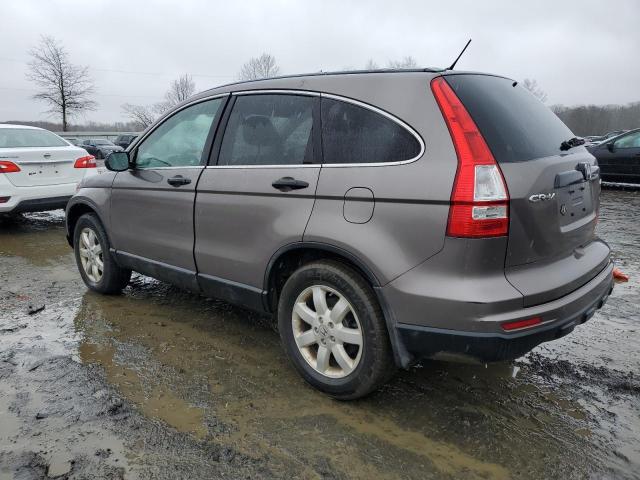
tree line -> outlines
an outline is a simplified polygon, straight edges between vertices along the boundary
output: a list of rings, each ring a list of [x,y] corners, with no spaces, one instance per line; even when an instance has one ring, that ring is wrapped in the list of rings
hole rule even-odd
[[[73,64],[68,53],[62,44],[52,37],[44,35],[37,46],[30,50],[31,61],[28,65],[27,78],[37,86],[39,91],[32,97],[47,104],[49,114],[60,117],[60,124],[44,122],[21,122],[35,125],[55,125],[57,130],[67,131],[70,126],[69,120],[97,108],[98,103],[91,98],[96,91],[87,67]],[[640,101],[624,105],[585,105],[570,107],[555,104],[550,108],[567,124],[575,134],[580,136],[604,134],[610,131],[640,127]],[[114,124],[102,124],[94,123],[72,126],[73,130],[89,130],[102,128],[115,131],[130,130],[142,130],[150,125],[165,112],[194,95],[196,91],[196,85],[190,74],[185,74],[170,83],[162,101],[150,105],[122,104],[121,109],[130,122],[118,122]],[[282,71],[275,57],[267,52],[244,63],[236,76],[239,81],[255,80],[277,76]],[[406,56],[401,59],[387,61],[386,69],[418,68],[418,62],[411,56]],[[546,103],[547,95],[534,79],[524,79],[522,85],[541,101]],[[369,59],[363,67],[368,70],[379,69],[379,64],[373,59]],[[355,70],[348,66],[345,70]]]

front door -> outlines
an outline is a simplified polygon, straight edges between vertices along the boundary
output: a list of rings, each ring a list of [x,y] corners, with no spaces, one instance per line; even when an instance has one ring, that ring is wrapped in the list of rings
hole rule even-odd
[[[260,309],[265,270],[270,259],[279,248],[301,240],[313,207],[320,166],[317,162],[319,133],[314,126],[319,97],[308,94],[255,93],[235,95],[221,143],[217,160],[204,170],[198,186],[195,213],[196,242],[195,255],[201,288],[209,295]]]
[[[189,288],[198,288],[195,278],[193,213],[196,184],[208,157],[215,127],[226,97],[218,97],[191,105],[178,111],[166,119],[141,141],[130,154],[136,167],[117,174],[112,187],[111,206],[112,241],[119,260],[122,264],[140,272]]]

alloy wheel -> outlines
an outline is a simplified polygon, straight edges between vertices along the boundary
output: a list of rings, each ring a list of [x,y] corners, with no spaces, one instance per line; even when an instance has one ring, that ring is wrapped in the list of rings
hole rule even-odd
[[[91,228],[84,228],[80,234],[79,255],[83,269],[89,280],[95,283],[99,283],[102,278],[104,270],[104,261],[102,248],[98,237]]]
[[[324,285],[315,285],[305,289],[297,298],[293,306],[292,319],[293,335],[297,346],[304,359],[316,372],[331,378],[343,378],[352,373],[359,363],[362,354],[364,338],[360,323],[353,307],[346,297],[334,289]]]

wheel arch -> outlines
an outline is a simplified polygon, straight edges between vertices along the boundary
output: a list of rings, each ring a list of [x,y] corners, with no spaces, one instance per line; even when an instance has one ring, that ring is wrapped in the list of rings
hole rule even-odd
[[[363,276],[375,290],[381,284],[375,274],[366,264],[353,254],[339,247],[318,242],[296,242],[280,248],[271,258],[266,268],[264,280],[265,301],[266,301],[265,309],[270,312],[275,312],[279,293],[287,278],[300,266],[315,260],[332,259],[345,263]]]
[[[392,309],[382,294],[380,282],[374,272],[360,259],[355,255],[339,247],[333,245],[316,242],[297,242],[280,248],[271,258],[266,269],[264,280],[264,290],[266,294],[263,296],[265,312],[276,313],[279,294],[287,278],[298,268],[304,264],[315,260],[330,259],[340,261],[357,271],[370,284],[379,303],[383,313],[396,365],[406,369],[413,361],[412,357],[408,352],[398,334]]]
[[[106,224],[101,216],[97,207],[90,199],[82,199],[81,200],[68,204],[66,211],[66,226],[67,240],[70,246],[73,247],[73,240],[75,228],[77,222],[81,216],[87,213],[91,213],[96,215],[104,228],[111,245],[111,239],[109,238],[109,234],[106,228]]]

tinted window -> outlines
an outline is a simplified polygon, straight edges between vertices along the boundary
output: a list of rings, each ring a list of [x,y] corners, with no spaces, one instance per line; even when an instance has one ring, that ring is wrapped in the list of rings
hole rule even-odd
[[[54,133],[44,130],[10,128],[0,128],[0,148],[38,147],[51,147],[68,146],[68,143]]]
[[[139,168],[154,168],[172,166],[176,167],[183,166],[196,166],[201,164],[202,156],[207,137],[214,121],[218,114],[223,99],[218,98],[185,108],[167,119],[147,137],[137,149],[136,164]]]
[[[236,100],[224,135],[218,165],[294,165],[313,162],[313,105],[316,97],[293,95],[273,94],[239,95]]]
[[[414,158],[420,153],[420,143],[412,134],[399,124],[372,110],[349,103],[331,99],[323,98],[321,102],[322,128],[322,139],[324,163],[372,163],[391,162],[407,160]]]
[[[615,148],[640,148],[640,131],[627,135],[615,141],[614,144]]]
[[[575,136],[555,114],[534,96],[520,85],[512,80],[485,75],[448,75],[446,79],[466,108],[478,127],[498,162],[517,162],[561,154],[560,146],[562,142]]]

